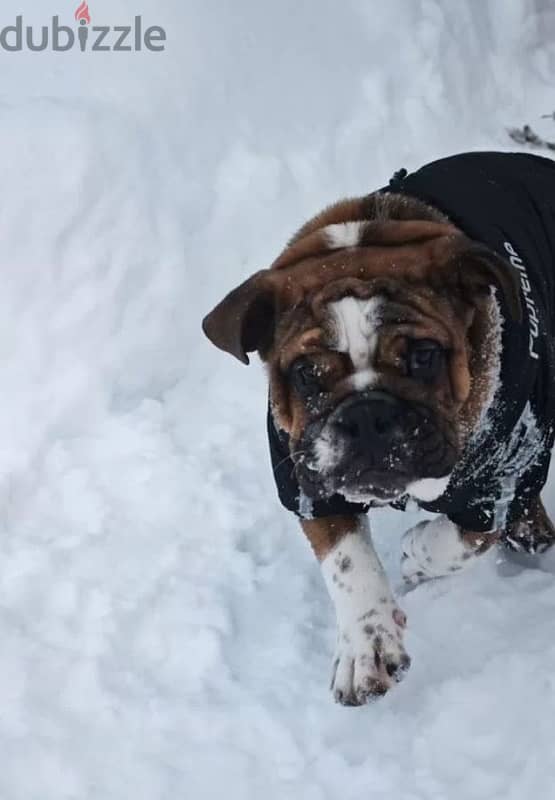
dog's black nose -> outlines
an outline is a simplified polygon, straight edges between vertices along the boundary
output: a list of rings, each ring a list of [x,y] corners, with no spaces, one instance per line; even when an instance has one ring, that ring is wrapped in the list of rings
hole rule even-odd
[[[398,430],[403,411],[403,405],[399,400],[389,393],[380,391],[374,391],[358,397],[345,401],[337,413],[335,424],[341,433],[361,450],[365,451],[365,445],[372,448],[379,444],[383,447],[391,438],[394,433]]]

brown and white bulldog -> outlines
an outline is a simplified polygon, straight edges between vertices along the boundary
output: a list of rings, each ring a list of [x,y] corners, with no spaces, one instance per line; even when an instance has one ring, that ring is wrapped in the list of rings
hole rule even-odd
[[[338,202],[305,224],[269,269],[258,272],[231,293],[204,319],[204,331],[214,344],[248,364],[248,352],[258,351],[269,375],[272,418],[278,431],[286,435],[296,479],[305,500],[318,500],[340,494],[348,503],[382,505],[406,496],[427,502],[442,494],[470,438],[481,423],[494,397],[500,339],[500,321],[496,293],[503,295],[508,313],[518,319],[521,313],[518,278],[493,251],[471,239],[440,212],[419,200],[391,192]],[[398,606],[372,544],[366,515],[346,513],[300,520],[318,560],[338,619],[338,644],[331,686],[336,700],[346,705],[358,705],[384,693],[403,677],[411,662],[402,644],[406,618]],[[444,575],[464,567],[508,531],[478,532],[461,528],[443,516],[408,531],[404,541],[403,572],[408,581]],[[554,537],[551,525],[537,497],[519,526],[541,526],[546,538]]]

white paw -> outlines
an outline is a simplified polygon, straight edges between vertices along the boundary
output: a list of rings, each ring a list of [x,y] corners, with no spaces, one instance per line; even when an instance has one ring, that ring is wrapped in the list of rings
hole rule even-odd
[[[395,606],[389,598],[383,597],[380,601],[379,609],[372,609],[363,614],[351,626],[339,630],[337,651],[334,666],[331,687],[336,702],[349,706],[363,705],[386,693],[394,685],[402,680],[410,665],[410,659],[403,647],[402,640],[403,629],[406,624],[406,618],[403,612]]]
[[[402,551],[401,570],[404,580],[411,585],[416,585],[421,582],[457,572],[466,567],[469,561],[475,555],[474,551],[466,546],[460,535],[459,528],[445,517],[441,516],[433,520],[419,523],[405,533],[402,542]]]

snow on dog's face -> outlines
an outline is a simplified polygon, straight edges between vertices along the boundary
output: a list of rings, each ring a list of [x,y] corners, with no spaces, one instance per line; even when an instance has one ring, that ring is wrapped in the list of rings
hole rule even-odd
[[[489,251],[473,243],[446,222],[427,219],[375,221],[369,218],[368,199],[341,203],[306,225],[270,269],[257,274],[229,295],[205,320],[205,331],[214,343],[248,363],[247,352],[257,349],[268,366],[272,408],[276,425],[287,433],[299,483],[308,498],[324,498],[338,492],[350,500],[387,502],[406,493],[430,501],[442,493],[465,443],[492,397],[492,365],[499,331],[491,327],[496,303],[491,287],[502,293],[507,307],[516,317],[519,313],[517,285],[510,268]]]

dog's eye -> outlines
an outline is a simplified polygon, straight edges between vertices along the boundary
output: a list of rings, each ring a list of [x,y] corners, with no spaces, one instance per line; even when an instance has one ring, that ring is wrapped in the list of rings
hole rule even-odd
[[[441,345],[433,340],[425,339],[409,341],[407,360],[407,367],[409,376],[421,381],[433,381],[440,375],[445,361],[445,351]]]
[[[317,393],[321,391],[320,377],[318,367],[311,361],[307,358],[303,357],[296,360],[292,365],[289,372],[291,382],[294,388],[303,399],[307,399]]]

